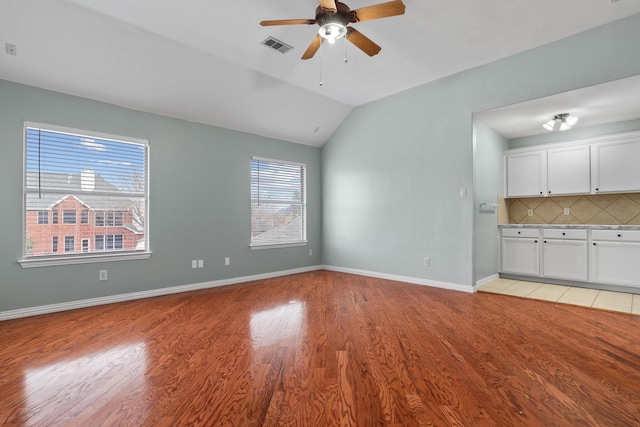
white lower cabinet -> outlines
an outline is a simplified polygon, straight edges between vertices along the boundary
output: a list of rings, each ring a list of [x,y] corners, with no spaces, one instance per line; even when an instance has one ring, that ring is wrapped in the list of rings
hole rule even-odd
[[[590,281],[598,283],[636,287],[640,287],[640,230],[592,230],[592,242],[590,248]]]
[[[552,278],[568,280],[588,281],[588,251],[587,230],[579,230],[543,229],[543,244],[542,249],[543,255],[542,272],[542,276]]]
[[[501,247],[501,272],[505,273],[518,274],[532,276],[540,276],[540,270],[539,229],[515,229],[505,228],[502,230]]]
[[[585,229],[555,227],[551,228],[504,227],[501,231],[501,239],[500,272],[510,274],[598,284],[640,288],[640,230]]]

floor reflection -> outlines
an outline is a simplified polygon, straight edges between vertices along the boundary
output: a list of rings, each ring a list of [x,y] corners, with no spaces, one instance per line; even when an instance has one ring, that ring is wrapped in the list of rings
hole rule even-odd
[[[269,309],[260,311],[252,314],[250,324],[253,348],[269,346],[290,338],[296,337],[305,326],[306,316],[306,303],[299,301],[289,301],[289,303],[280,305]]]
[[[66,420],[74,419],[74,424],[86,420],[88,426],[102,407],[117,398],[125,401],[128,396],[144,393],[146,387],[147,355],[145,343],[134,343],[128,345],[114,347],[77,358],[30,369],[25,372],[24,381],[27,400],[27,413],[28,425],[39,425],[64,424],[64,420],[51,420],[49,414],[64,414]],[[137,406],[136,411],[138,416],[145,411]]]

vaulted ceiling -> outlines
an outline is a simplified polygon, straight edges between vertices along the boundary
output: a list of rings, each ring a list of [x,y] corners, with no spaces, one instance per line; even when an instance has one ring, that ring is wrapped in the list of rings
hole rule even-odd
[[[525,2],[498,0],[405,0],[406,14],[352,25],[383,48],[379,54],[371,58],[349,43],[324,44],[314,58],[304,61],[299,58],[317,32],[317,25],[263,27],[257,24],[262,20],[314,17],[317,0],[255,0],[237,1],[185,0],[0,0],[0,43],[16,46],[15,56],[0,51],[0,78],[141,110],[308,145],[322,146],[354,107],[593,28],[640,12],[640,3],[632,0],[540,0]],[[284,54],[260,44],[270,35],[294,47]],[[374,0],[346,0],[352,10],[381,2]]]

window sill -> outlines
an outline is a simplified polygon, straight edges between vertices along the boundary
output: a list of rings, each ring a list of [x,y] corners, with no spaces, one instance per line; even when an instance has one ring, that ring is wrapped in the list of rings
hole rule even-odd
[[[18,261],[22,268],[27,268],[69,265],[93,263],[104,262],[123,261],[149,259],[151,255],[151,252],[130,252],[128,253],[94,254],[84,255],[77,255],[46,257],[35,257],[22,259]]]
[[[279,244],[273,244],[255,245],[251,245],[250,243],[250,249],[253,250],[258,250],[278,248],[282,248],[295,247],[306,246],[308,243],[308,241],[303,241],[299,242],[295,242]]]

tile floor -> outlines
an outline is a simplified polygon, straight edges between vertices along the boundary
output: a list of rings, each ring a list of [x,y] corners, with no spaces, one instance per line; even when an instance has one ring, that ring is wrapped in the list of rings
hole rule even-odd
[[[480,286],[477,290],[487,292],[543,300],[576,305],[640,315],[640,295],[625,293],[583,288],[541,283],[529,282],[499,278]]]

